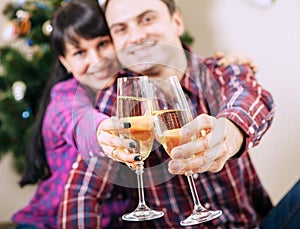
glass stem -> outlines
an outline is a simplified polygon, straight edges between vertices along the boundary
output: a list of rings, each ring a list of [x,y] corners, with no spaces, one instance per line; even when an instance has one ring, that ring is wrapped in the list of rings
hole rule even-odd
[[[191,191],[194,204],[194,211],[203,211],[204,209],[204,208],[201,204],[199,200],[198,194],[196,188],[192,174],[192,172],[190,172],[186,173],[186,175],[188,180],[189,186]]]
[[[137,163],[137,167],[135,173],[136,171],[137,176],[138,188],[138,194],[139,200],[138,209],[144,209],[148,208],[145,202],[144,194],[144,190],[143,175],[143,162],[139,163]]]

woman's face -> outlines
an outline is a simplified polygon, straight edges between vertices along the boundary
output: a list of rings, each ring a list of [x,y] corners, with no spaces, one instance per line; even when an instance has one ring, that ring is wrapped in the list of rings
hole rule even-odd
[[[89,40],[82,38],[78,38],[78,46],[71,43],[66,42],[66,49],[65,56],[60,56],[59,58],[61,62],[67,70],[68,72],[73,74],[76,79],[83,84],[88,86],[95,91],[111,86],[115,82],[115,77],[118,71],[120,66],[115,54],[112,42],[109,36],[102,36],[104,37],[99,37]]]

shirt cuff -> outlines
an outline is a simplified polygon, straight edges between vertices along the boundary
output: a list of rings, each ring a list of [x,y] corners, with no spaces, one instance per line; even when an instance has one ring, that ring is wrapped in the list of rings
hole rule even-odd
[[[220,112],[217,116],[217,118],[223,117],[228,119],[234,123],[241,131],[243,134],[244,138],[243,143],[240,149],[234,156],[234,158],[239,157],[245,152],[252,148],[253,148],[253,146],[258,144],[258,141],[254,140],[256,139],[256,135],[257,129],[256,131],[255,125],[253,125],[254,121],[253,120],[247,113],[244,109],[237,107],[235,108],[227,109]]]

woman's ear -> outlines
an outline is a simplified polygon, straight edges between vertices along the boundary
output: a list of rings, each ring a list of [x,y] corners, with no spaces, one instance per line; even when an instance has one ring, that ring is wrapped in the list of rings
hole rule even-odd
[[[59,60],[63,66],[64,66],[68,73],[72,73],[71,68],[68,63],[65,57],[60,55],[59,58]]]

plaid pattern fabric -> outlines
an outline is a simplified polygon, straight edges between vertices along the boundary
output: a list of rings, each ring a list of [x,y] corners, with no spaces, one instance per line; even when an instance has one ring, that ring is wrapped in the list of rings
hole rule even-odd
[[[224,215],[214,220],[197,226],[197,228],[254,228],[258,226],[261,219],[273,206],[256,173],[247,150],[258,144],[261,138],[271,124],[274,113],[274,105],[270,93],[261,87],[255,78],[251,68],[246,65],[241,66],[233,65],[225,67],[218,67],[214,58],[206,59],[203,64],[202,59],[193,55],[189,55],[189,68],[181,82],[194,116],[205,113],[218,117],[225,117],[231,120],[245,132],[245,144],[237,156],[229,160],[221,171],[217,173],[211,173],[193,174],[201,203],[206,207],[212,209],[221,209]],[[77,158],[79,166],[72,171],[67,184],[64,197],[59,214],[59,224],[61,228],[181,228],[178,222],[190,214],[193,208],[193,203],[186,176],[172,176],[167,169],[168,155],[161,146],[155,144],[154,149],[145,163],[144,177],[146,202],[150,208],[164,210],[165,216],[159,219],[136,223],[126,222],[121,219],[122,214],[133,210],[138,203],[137,190],[129,187],[121,187],[109,181],[120,179],[125,179],[128,184],[136,180],[136,175],[127,168],[128,174],[124,174],[124,170],[120,170],[121,163],[116,163],[109,160],[104,156],[87,159]],[[100,111],[110,115],[114,113],[114,104],[116,97],[116,86],[100,93],[98,101],[98,107]],[[127,71],[120,71],[120,77],[127,75]],[[160,165],[157,170],[156,165]]]
[[[91,124],[88,128],[89,131],[82,135],[82,130],[78,128],[77,123],[85,124],[82,120],[89,120],[95,111],[94,104],[94,100],[86,89],[80,86],[78,81],[74,78],[58,83],[51,89],[51,100],[48,106],[44,117],[42,133],[44,142],[47,160],[51,171],[51,176],[47,179],[42,181],[38,186],[33,196],[28,204],[13,215],[12,218],[13,222],[34,225],[39,228],[57,228],[57,216],[58,208],[64,192],[64,187],[73,164],[78,154],[78,150],[76,142],[86,142],[96,147],[99,151],[100,147],[97,144],[96,137],[92,138],[91,128]],[[98,113],[96,121],[100,122],[108,116]],[[74,140],[74,132],[76,133],[78,139]],[[88,147],[83,144],[82,149]],[[82,140],[87,137],[89,141]]]

